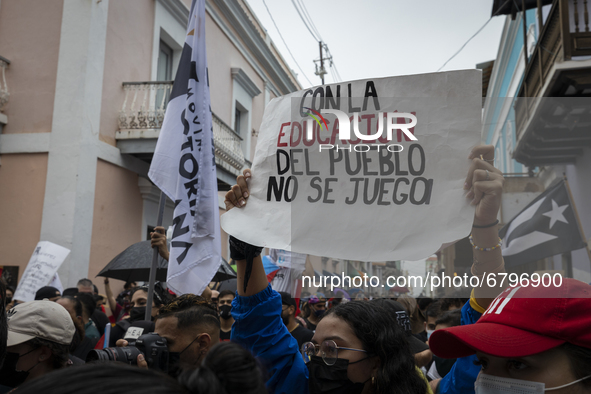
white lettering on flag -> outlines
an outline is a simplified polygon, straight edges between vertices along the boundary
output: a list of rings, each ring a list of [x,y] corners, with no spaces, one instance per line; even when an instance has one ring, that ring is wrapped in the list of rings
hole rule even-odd
[[[170,246],[170,257],[167,276],[167,286],[177,294],[193,293],[201,294],[216,272],[221,262],[221,251],[216,169],[215,163],[205,40],[205,0],[193,0],[187,30],[187,35],[172,91],[148,176],[174,203],[173,231]]]

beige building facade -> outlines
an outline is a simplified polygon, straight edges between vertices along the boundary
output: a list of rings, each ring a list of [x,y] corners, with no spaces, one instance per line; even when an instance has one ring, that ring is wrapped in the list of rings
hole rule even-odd
[[[160,130],[167,95],[170,90],[184,41],[191,0],[0,0],[0,217],[5,233],[0,239],[3,266],[18,266],[21,275],[38,241],[50,241],[70,249],[71,253],[58,272],[64,287],[73,287],[80,278],[93,278],[114,257],[130,245],[148,238],[150,229],[156,225],[159,192],[146,177]],[[297,80],[246,2],[242,0],[208,0],[206,4],[206,36],[221,214],[223,210],[223,192],[252,160],[265,105],[273,98],[301,89]],[[172,205],[168,200],[163,226],[171,225]],[[222,234],[222,252],[227,257],[227,236]],[[101,291],[103,280],[94,280]]]

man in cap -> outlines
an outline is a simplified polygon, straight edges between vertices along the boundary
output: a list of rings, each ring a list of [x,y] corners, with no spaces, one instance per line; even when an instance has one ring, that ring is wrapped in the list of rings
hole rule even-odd
[[[591,286],[575,279],[561,278],[559,283],[521,282],[519,286],[508,288],[499,295],[475,323],[437,330],[431,336],[429,344],[434,354],[444,358],[458,358],[476,355],[477,359],[475,363],[481,370],[474,383],[476,393],[504,393],[511,394],[551,392],[557,394],[591,393],[591,293]]]
[[[0,373],[0,392],[2,392],[2,386],[11,388],[16,387],[25,382],[66,366],[68,359],[69,347],[75,332],[75,328],[69,313],[60,305],[51,301],[42,300],[23,303],[16,306],[7,312],[8,320],[8,333],[6,357]]]
[[[35,296],[35,300],[42,300],[47,299],[50,301],[55,301],[62,296],[61,295],[60,291],[56,288],[51,286],[43,286],[45,287],[41,287],[36,293]]]

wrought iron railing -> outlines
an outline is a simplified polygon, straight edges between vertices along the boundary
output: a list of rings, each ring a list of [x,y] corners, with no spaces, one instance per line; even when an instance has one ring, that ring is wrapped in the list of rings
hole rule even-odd
[[[172,89],[173,81],[165,81],[163,82],[124,82],[125,98],[119,114],[119,131],[146,130],[156,130],[161,129],[167,104]],[[243,150],[242,137],[212,112],[212,123],[216,160],[216,164],[235,175],[239,175],[246,162]]]

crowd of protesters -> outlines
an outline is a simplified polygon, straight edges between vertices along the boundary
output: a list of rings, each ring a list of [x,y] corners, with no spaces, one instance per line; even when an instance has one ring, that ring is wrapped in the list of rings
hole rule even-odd
[[[260,255],[263,249],[230,237],[230,252],[237,266],[237,291],[207,289],[202,295],[174,295],[162,283],[155,284],[151,319],[145,320],[149,288],[128,282],[122,292],[115,297],[105,277],[105,295],[100,295],[92,281],[83,277],[75,287],[62,291],[49,286],[39,289],[34,301],[22,303],[14,299],[14,290],[0,281],[0,392],[29,393],[252,393],[536,393],[550,390],[555,393],[591,393],[591,286],[574,279],[564,279],[560,285],[501,287],[478,286],[466,298],[416,299],[406,295],[393,299],[350,299],[314,294],[298,300],[288,293],[274,291],[268,281]],[[476,208],[472,236],[474,255],[472,275],[505,273],[496,226],[503,185],[502,174],[490,164],[494,148],[482,145],[470,153],[471,164],[464,187]],[[226,196],[226,209],[240,209],[248,202],[250,170],[246,169]],[[169,259],[162,227],[152,233],[152,243],[165,259]]]

